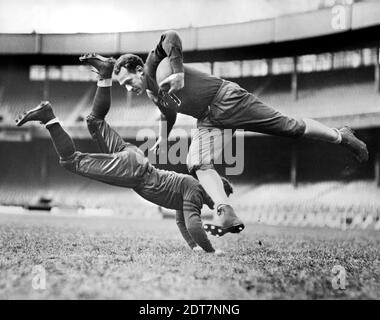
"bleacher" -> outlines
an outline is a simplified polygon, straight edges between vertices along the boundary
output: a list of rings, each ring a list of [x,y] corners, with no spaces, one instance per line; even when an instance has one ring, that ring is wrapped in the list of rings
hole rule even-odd
[[[363,67],[355,69],[349,69],[299,74],[298,98],[296,101],[291,91],[291,74],[262,77],[229,79],[238,83],[244,88],[255,94],[263,101],[284,113],[298,117],[331,118],[348,115],[352,116],[380,112],[380,95],[375,91],[373,67]],[[53,104],[58,116],[67,125],[81,125],[81,120],[89,113],[96,87],[94,82],[78,82],[50,81],[46,90],[47,97]],[[44,83],[40,81],[30,81],[27,74],[21,69],[17,72],[10,72],[0,79],[0,112],[3,118],[3,123],[12,123],[14,116],[27,107],[37,105],[44,97]],[[159,109],[145,96],[139,96],[129,93],[115,82],[112,92],[112,108],[107,118],[111,125],[122,127],[156,127],[156,122],[159,118]],[[177,120],[177,127],[194,127],[196,122],[194,118],[179,114]]]
[[[85,82],[74,82],[52,81],[49,84],[48,96],[46,97],[52,104],[57,116],[61,119],[64,124],[74,124],[82,113],[85,113],[89,106],[92,102],[95,91],[95,87],[91,83]]]
[[[15,115],[25,109],[25,106],[32,106],[38,104],[41,100],[43,96],[42,88],[40,83],[29,81],[28,75],[23,68],[12,68],[12,71],[5,69],[0,69],[0,113],[3,117],[5,122],[12,122]]]
[[[300,117],[323,118],[331,118],[344,115],[356,115],[375,112],[380,112],[380,95],[375,91],[374,84],[374,75],[373,68],[364,68],[337,70],[325,72],[308,73],[300,74],[299,77],[298,100],[297,101],[291,93],[291,75],[274,76],[266,78],[256,79],[249,78],[236,80],[238,83],[249,91],[255,93],[260,99],[284,113]]]

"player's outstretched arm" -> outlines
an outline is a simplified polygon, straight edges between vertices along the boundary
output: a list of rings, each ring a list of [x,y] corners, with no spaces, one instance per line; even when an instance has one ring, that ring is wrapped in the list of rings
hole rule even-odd
[[[183,210],[177,210],[176,213],[176,222],[181,234],[191,249],[197,247],[197,243],[194,241],[192,237],[188,231],[186,227]]]
[[[186,227],[189,233],[193,239],[197,244],[199,246],[205,251],[211,253],[216,252],[208,238],[206,233],[203,227],[200,215],[201,201],[201,194],[197,195],[199,196],[194,197],[190,200],[184,200],[183,211],[185,222]]]

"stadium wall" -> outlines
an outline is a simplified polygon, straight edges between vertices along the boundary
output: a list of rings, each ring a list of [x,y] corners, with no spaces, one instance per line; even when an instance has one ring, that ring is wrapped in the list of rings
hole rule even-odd
[[[245,48],[276,43],[284,43],[298,40],[318,38],[322,36],[335,35],[378,26],[380,22],[380,2],[366,2],[343,6],[337,6],[308,12],[282,16],[271,19],[252,21],[241,23],[204,27],[177,29],[183,39],[183,44],[185,52],[194,52],[233,48]],[[0,34],[0,54],[67,55],[80,54],[84,52],[98,52],[102,54],[116,54],[125,52],[146,53],[151,49],[152,43],[156,43],[163,30],[154,30],[154,31],[96,34]],[[339,22],[337,25],[333,24],[335,20]],[[350,34],[351,42],[353,34]]]

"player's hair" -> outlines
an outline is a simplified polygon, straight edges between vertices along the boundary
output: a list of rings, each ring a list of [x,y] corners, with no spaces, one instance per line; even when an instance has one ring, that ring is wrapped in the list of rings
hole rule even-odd
[[[119,57],[117,63],[119,63],[120,67],[125,67],[128,71],[129,72],[135,73],[136,71],[136,67],[139,66],[143,67],[144,65],[144,63],[141,57],[138,56],[133,54],[128,53]]]

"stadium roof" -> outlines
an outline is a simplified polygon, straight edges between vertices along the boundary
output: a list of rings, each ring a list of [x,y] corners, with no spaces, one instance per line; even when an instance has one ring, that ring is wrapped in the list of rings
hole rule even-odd
[[[71,33],[84,32],[88,33],[111,32],[127,32],[177,28],[183,28],[236,23],[272,18],[289,14],[316,10],[322,7],[337,3],[351,4],[353,0],[246,0],[174,0],[142,0],[138,1],[130,0],[110,0],[101,2],[89,0],[36,0],[32,1],[26,0],[16,0],[10,1],[0,0],[0,33]]]
[[[213,26],[177,28],[182,38],[184,51],[196,53],[212,50],[214,56],[219,53],[214,50],[221,50],[230,49],[248,54],[253,59],[252,53],[257,56],[258,46],[267,46],[271,44],[279,44],[294,41],[311,40],[298,48],[315,50],[316,44],[318,48],[323,48],[326,41],[314,42],[315,38],[344,35],[348,35],[346,40],[337,38],[328,43],[340,47],[346,43],[351,45],[357,40],[369,40],[378,43],[378,30],[371,33],[365,32],[358,37],[353,37],[351,33],[371,27],[373,28],[380,27],[380,2],[364,2],[338,7],[337,13],[330,8],[261,20]],[[140,32],[103,33],[51,34],[0,34],[0,42],[4,45],[0,46],[0,54],[18,54],[69,55],[80,54],[84,52],[97,52],[103,54],[116,54],[124,52],[147,53],[158,40],[162,30],[153,30]],[[288,46],[281,48],[269,48],[273,55],[279,53],[287,55],[292,46]],[[245,48],[254,48],[254,50],[239,50]],[[264,56],[268,56],[267,52]]]

